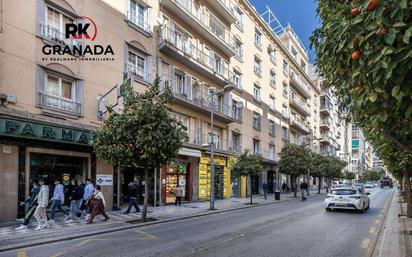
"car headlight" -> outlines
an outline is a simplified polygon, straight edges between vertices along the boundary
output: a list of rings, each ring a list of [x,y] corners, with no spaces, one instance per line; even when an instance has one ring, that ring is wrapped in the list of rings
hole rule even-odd
[[[350,196],[350,198],[358,199],[362,198],[359,196]]]

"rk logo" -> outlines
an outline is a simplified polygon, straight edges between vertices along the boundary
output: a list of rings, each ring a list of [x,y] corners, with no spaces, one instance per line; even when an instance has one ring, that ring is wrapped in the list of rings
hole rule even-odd
[[[97,27],[95,22],[90,18],[86,16],[81,17],[85,20],[90,21],[90,23],[66,24],[65,29],[65,36],[68,40],[69,38],[78,39],[83,39],[83,36],[85,39],[89,39],[93,41],[94,41],[97,35]],[[88,32],[92,29],[92,33]]]

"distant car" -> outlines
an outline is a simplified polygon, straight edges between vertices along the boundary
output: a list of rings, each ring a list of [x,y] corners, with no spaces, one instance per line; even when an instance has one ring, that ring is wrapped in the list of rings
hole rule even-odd
[[[336,209],[351,209],[359,211],[363,213],[370,207],[370,202],[369,193],[364,193],[366,192],[362,188],[350,187],[345,188],[340,188],[332,189],[330,193],[326,197],[324,202],[324,206],[327,212]]]
[[[364,188],[364,184],[362,183],[354,183],[354,187],[359,189],[360,188]]]
[[[374,183],[370,182],[367,182],[364,186],[365,189],[370,189],[375,188],[375,187]]]

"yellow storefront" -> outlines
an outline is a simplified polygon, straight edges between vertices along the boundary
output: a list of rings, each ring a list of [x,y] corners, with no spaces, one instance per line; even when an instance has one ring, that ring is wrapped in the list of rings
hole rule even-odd
[[[231,167],[233,163],[233,157],[227,157],[219,155],[215,155],[214,159],[215,167],[215,186],[216,199],[230,198],[232,194],[231,189]],[[210,175],[210,155],[203,153],[200,159],[199,168],[199,200],[208,200],[210,197],[211,176]]]

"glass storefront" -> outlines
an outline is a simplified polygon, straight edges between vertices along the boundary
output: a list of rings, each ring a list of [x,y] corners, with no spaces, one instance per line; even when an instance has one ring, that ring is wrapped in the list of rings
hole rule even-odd
[[[183,192],[183,201],[189,201],[189,187],[188,178],[190,169],[189,168],[189,164],[184,162],[180,162],[178,163],[174,163],[167,166],[166,175],[166,199],[165,199],[167,204],[174,203],[175,201],[175,194],[174,194],[176,187],[180,186]]]

